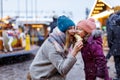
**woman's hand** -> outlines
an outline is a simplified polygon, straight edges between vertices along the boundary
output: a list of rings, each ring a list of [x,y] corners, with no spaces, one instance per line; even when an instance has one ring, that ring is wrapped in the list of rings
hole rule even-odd
[[[72,55],[75,57],[81,49],[83,46],[83,42],[81,41],[77,41],[75,44],[75,45],[72,51]]]

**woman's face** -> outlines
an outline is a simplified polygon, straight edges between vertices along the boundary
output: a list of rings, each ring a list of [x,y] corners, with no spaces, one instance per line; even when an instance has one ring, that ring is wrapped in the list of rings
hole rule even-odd
[[[76,32],[75,27],[73,26],[68,29],[68,34],[69,32],[70,36],[74,36],[74,35]]]
[[[68,35],[69,35],[69,39],[72,40],[74,39],[74,34],[75,36],[76,31],[74,26],[70,27],[67,31]]]
[[[83,39],[88,33],[78,27],[77,26],[76,33],[76,34],[80,35]]]

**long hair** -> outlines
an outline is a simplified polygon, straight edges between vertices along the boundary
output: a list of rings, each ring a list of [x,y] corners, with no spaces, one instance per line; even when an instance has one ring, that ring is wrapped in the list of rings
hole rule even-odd
[[[68,52],[69,49],[71,45],[72,43],[74,47],[74,45],[76,40],[74,39],[76,38],[71,39],[73,40],[71,41],[70,33],[69,35],[68,31],[66,31],[66,36],[64,49],[65,53],[69,53]]]

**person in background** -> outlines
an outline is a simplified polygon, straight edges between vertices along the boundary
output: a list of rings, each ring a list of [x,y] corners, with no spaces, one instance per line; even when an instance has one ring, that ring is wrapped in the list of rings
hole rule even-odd
[[[58,16],[56,15],[53,16],[53,21],[51,22],[49,26],[50,26],[51,30],[50,28],[50,34],[57,25],[57,20]]]
[[[38,51],[31,65],[30,66],[30,73],[32,80],[65,80],[66,75],[71,69],[76,62],[77,61],[76,56],[82,47],[83,45],[81,41],[76,42],[74,46],[75,47],[72,47],[72,43],[75,43],[73,42],[75,31],[75,25],[73,21],[69,18],[63,15],[64,16],[60,16],[57,21],[58,21],[58,22],[57,26],[58,25],[49,36],[42,45]],[[67,50],[66,47],[66,42],[67,44]],[[68,46],[68,42],[69,40],[69,44]]]
[[[96,27],[96,29],[100,30],[101,28],[101,22],[98,20],[95,21]]]
[[[81,50],[82,57],[84,62],[85,78],[85,80],[110,80],[109,76],[106,62],[107,62],[105,57],[103,53],[102,40],[102,32],[101,30],[97,30],[96,28],[95,21],[93,18],[88,18],[90,19],[80,21],[79,23],[78,21],[77,28],[77,34],[81,36],[83,39],[83,46]]]
[[[107,37],[106,26],[104,24],[102,27],[103,36],[102,34],[103,44],[103,48],[109,47],[107,45]]]
[[[118,11],[110,15],[108,19],[107,20],[106,24],[107,28],[107,33],[108,43],[109,51],[106,57],[107,59],[108,61],[111,56],[115,57],[114,58],[115,63],[116,75],[117,73],[116,79],[113,80],[120,80],[120,11]]]

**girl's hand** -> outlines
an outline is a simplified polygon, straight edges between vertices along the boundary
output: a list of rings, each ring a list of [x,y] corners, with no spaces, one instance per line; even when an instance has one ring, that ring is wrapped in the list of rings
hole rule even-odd
[[[83,46],[83,42],[81,41],[77,41],[75,44],[75,45],[72,51],[72,55],[75,57],[81,49]]]

